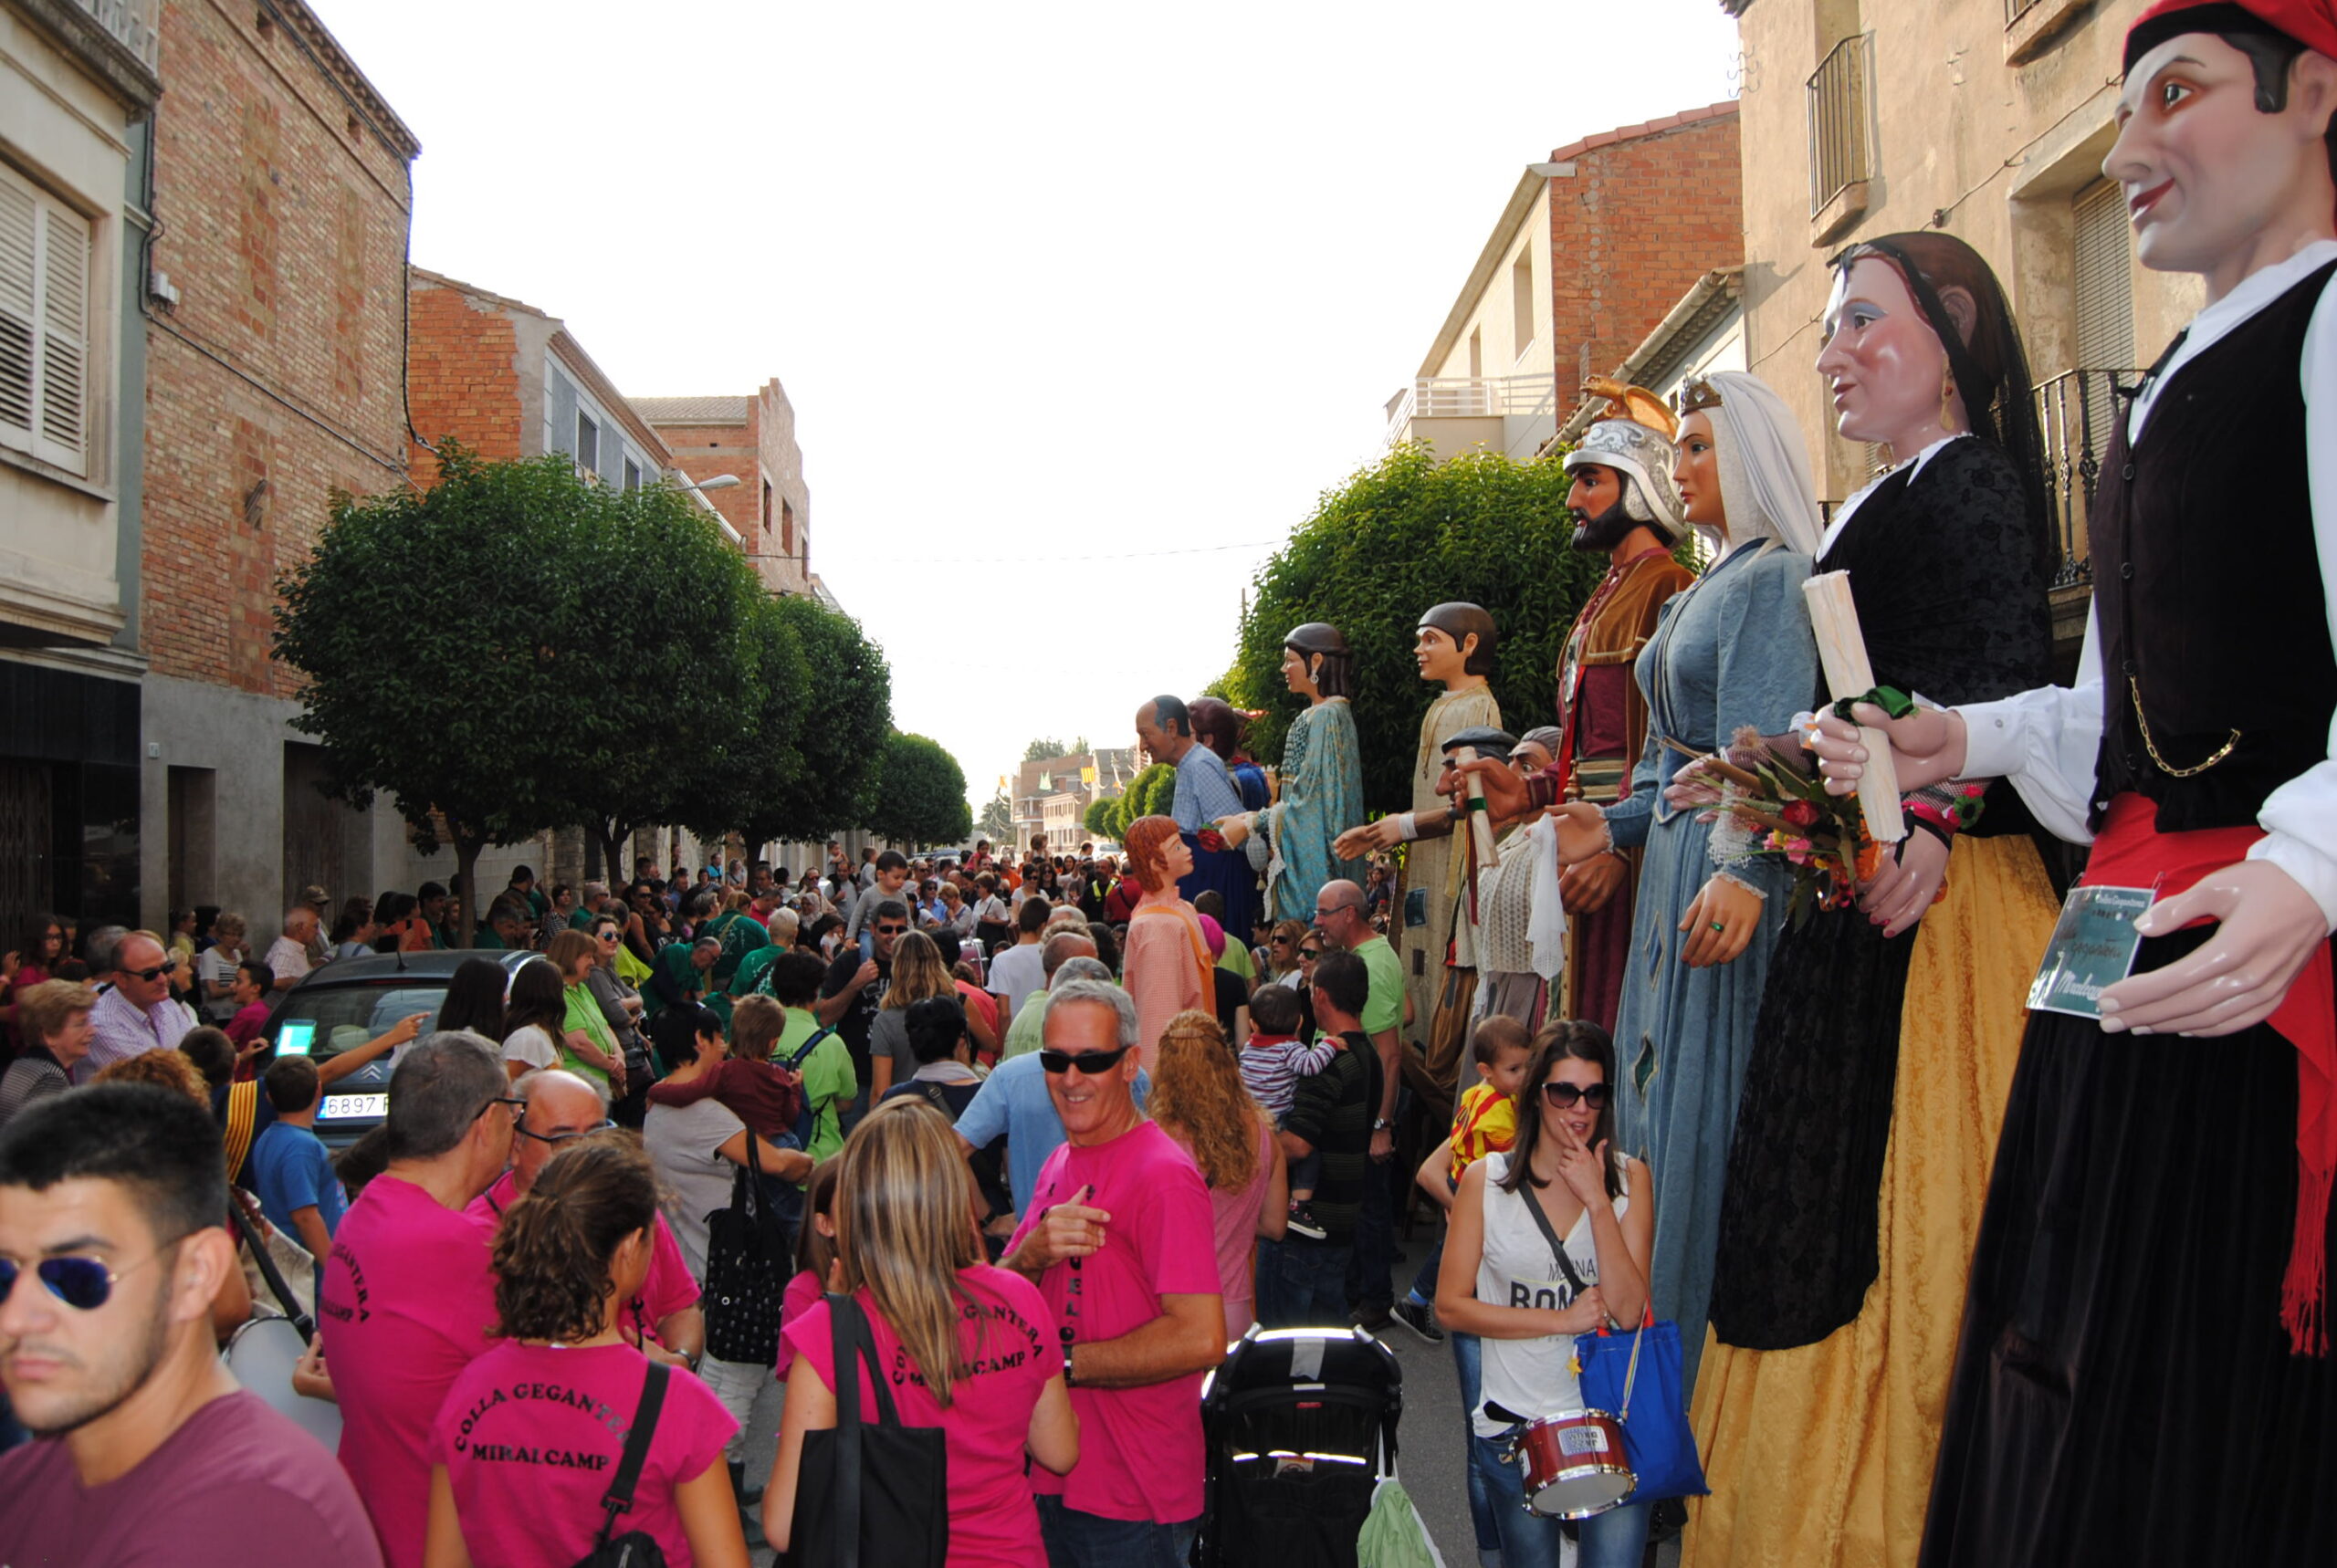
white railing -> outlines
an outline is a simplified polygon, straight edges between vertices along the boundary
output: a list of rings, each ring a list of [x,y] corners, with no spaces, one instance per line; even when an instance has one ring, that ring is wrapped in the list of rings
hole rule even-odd
[[[1411,422],[1418,418],[1533,416],[1556,411],[1556,377],[1544,372],[1500,377],[1460,377],[1420,378],[1389,403],[1389,440],[1402,440]]]
[[[74,2],[141,60],[150,70],[156,68],[158,57],[158,24],[161,0],[76,0]]]

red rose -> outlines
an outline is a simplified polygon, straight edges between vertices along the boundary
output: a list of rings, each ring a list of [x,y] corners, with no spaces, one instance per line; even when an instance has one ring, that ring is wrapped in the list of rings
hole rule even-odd
[[[1818,808],[1809,801],[1797,800],[1786,804],[1781,813],[1784,820],[1797,827],[1807,828],[1816,825],[1821,817]]]

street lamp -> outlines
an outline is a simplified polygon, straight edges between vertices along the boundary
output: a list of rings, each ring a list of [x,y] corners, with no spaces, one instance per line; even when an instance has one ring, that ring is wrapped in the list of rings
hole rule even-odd
[[[711,477],[704,481],[688,484],[683,487],[701,492],[736,487],[742,482],[735,474],[722,474]]]

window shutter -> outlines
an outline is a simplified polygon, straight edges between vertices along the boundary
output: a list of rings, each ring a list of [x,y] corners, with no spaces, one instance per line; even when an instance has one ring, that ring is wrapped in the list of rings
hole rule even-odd
[[[2115,183],[2100,180],[2078,195],[2073,204],[2074,233],[2073,271],[2077,369],[2132,369],[2133,351],[2130,232],[2123,191]]]
[[[86,219],[52,203],[42,203],[45,228],[41,373],[41,427],[35,442],[35,454],[77,474],[87,474],[89,283],[92,227]]]
[[[35,313],[37,250],[37,204],[31,192],[0,167],[0,442],[29,449],[33,434],[37,340]]]

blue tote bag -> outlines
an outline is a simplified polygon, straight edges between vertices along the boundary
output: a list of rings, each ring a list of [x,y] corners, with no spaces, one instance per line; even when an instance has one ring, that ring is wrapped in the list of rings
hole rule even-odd
[[[1676,1322],[1654,1321],[1651,1305],[1640,1328],[1627,1334],[1583,1334],[1577,1338],[1577,1360],[1584,1405],[1614,1414],[1622,1426],[1626,1452],[1639,1483],[1629,1500],[1636,1502],[1709,1494],[1682,1398],[1682,1351]]]

